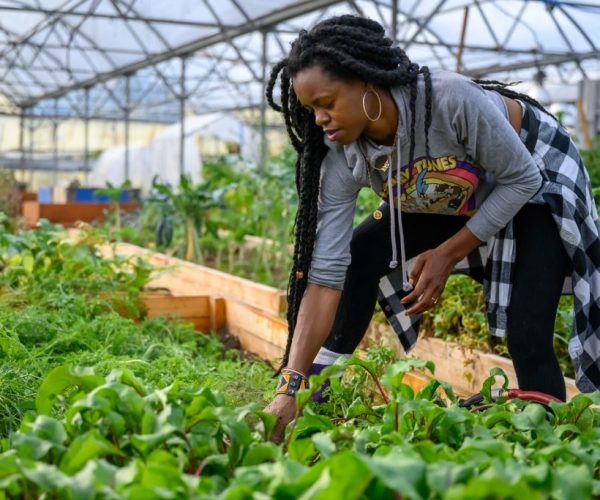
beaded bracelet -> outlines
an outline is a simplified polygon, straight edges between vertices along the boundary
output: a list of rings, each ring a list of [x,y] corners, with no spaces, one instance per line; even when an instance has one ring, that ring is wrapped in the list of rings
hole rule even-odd
[[[308,389],[309,385],[306,377],[302,373],[289,368],[283,368],[276,388],[276,394],[284,394],[294,396],[298,390]]]

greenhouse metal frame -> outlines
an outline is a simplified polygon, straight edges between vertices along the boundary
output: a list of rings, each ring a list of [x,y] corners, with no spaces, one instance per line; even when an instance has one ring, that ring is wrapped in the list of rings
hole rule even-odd
[[[124,121],[126,150],[129,145],[129,125],[132,121],[172,123],[182,121],[188,110],[194,112],[256,110],[264,147],[267,122],[264,92],[271,65],[282,58],[299,30],[333,14],[355,13],[376,19],[384,25],[388,33],[418,64],[455,70],[469,76],[505,79],[530,79],[541,76],[566,85],[583,78],[598,78],[600,73],[600,30],[592,28],[600,23],[600,1],[516,0],[217,0],[154,2],[145,0],[0,0],[0,97],[0,114],[20,116],[19,158],[5,163],[14,168],[58,168],[58,161],[33,162],[36,122],[51,120],[55,129],[61,119],[74,118],[84,120],[83,162],[61,162],[60,169],[89,170],[89,121],[95,119]],[[185,128],[180,129],[180,169],[183,165]],[[126,177],[129,167],[127,156],[124,165]],[[55,133],[55,158],[59,155]]]

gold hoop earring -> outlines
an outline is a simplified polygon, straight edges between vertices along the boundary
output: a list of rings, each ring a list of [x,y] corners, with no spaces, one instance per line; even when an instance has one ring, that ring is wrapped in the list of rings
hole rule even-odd
[[[378,94],[375,90],[371,89],[367,89],[364,93],[363,95],[362,102],[363,110],[365,114],[365,115],[370,121],[374,122],[378,120],[381,116],[382,112],[382,103],[380,98]],[[365,100],[367,95],[369,92],[373,92],[375,95],[377,99],[379,106],[379,111],[376,117],[374,118],[370,117],[367,111],[366,106]]]

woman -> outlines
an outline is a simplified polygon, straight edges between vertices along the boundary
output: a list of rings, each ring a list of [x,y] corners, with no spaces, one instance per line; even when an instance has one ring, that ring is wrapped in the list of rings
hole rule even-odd
[[[506,334],[520,388],[544,392],[565,400],[565,385],[553,347],[553,330],[556,311],[565,280],[575,295],[575,326],[569,348],[576,367],[578,388],[587,392],[600,387],[600,303],[598,219],[587,175],[574,146],[558,122],[538,102],[495,81],[473,81],[456,74],[417,66],[385,36],[382,26],[371,20],[350,15],[323,20],[308,32],[302,31],[291,47],[290,55],[274,67],[266,93],[271,107],[283,113],[288,133],[298,155],[296,182],[299,196],[293,266],[288,291],[289,336],[276,395],[266,410],[280,416],[278,435],[295,413],[294,393],[306,384],[306,377],[354,350],[365,333],[378,299],[406,350],[416,342],[420,314],[436,305],[451,271],[462,268],[485,285],[490,331],[499,336]],[[361,187],[372,187],[384,200],[379,209],[352,232],[355,200]],[[281,106],[274,102],[273,91],[277,78],[281,77]]]

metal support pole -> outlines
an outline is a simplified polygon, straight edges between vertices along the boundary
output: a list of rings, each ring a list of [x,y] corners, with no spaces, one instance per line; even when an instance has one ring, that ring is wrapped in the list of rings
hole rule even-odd
[[[84,114],[85,112],[84,121],[84,152],[85,184],[87,185],[88,181],[89,169],[89,118],[90,114],[89,103],[89,94],[90,88],[86,87],[84,90]]]
[[[180,106],[180,146],[179,171],[180,177],[184,175],[185,159],[185,106],[187,97],[186,84],[186,56],[182,56],[181,61],[180,88],[180,92],[178,97]]]
[[[28,182],[30,187],[29,188],[31,191],[33,188],[33,178],[34,172],[33,168],[34,146],[35,146],[34,142],[35,138],[34,134],[35,130],[34,123],[34,117],[30,115],[29,122],[29,174],[28,176],[29,180]]]
[[[129,180],[130,172],[129,142],[130,116],[130,76],[129,74],[125,76],[125,87],[126,101],[124,110],[125,114],[125,156],[124,177],[124,181]]]
[[[20,127],[19,134],[19,147],[20,155],[21,171],[21,175],[23,175],[25,167],[25,150],[24,146],[25,124],[25,116],[26,108],[21,108],[19,126]]]
[[[392,10],[391,29],[392,33],[391,34],[391,38],[394,43],[395,44],[397,40],[397,26],[398,8],[398,4],[399,0],[392,0],[391,8]]]
[[[262,75],[262,89],[261,96],[260,119],[260,133],[261,141],[260,160],[259,171],[264,171],[267,160],[267,155],[266,122],[266,101],[267,71],[267,49],[268,35],[267,31],[262,31],[262,55],[261,59]]]
[[[52,123],[53,129],[52,128],[53,139],[52,137],[53,143],[53,173],[52,180],[53,186],[57,185],[58,179],[58,167],[59,169],[58,161],[59,163],[58,154],[58,100],[56,97],[54,100],[54,114]]]

